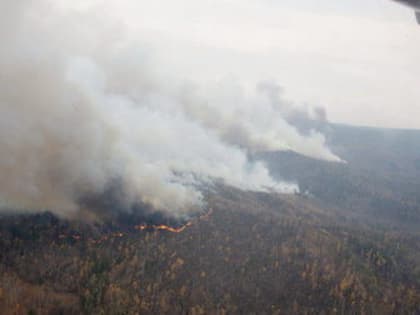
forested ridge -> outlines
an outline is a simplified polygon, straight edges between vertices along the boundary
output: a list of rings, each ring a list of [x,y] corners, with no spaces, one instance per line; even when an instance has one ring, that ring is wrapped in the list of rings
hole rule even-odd
[[[273,173],[291,181],[294,177],[301,187],[301,193],[296,195],[248,192],[221,185],[206,194],[208,216],[195,219],[192,224],[179,233],[150,228],[143,230],[134,228],[141,218],[128,214],[123,217],[110,217],[100,222],[88,222],[59,218],[48,212],[38,214],[4,215],[0,216],[0,314],[8,314],[233,314],[420,314],[420,219],[415,162],[418,153],[410,145],[412,152],[403,151],[385,155],[379,149],[365,157],[350,152],[355,144],[363,153],[363,143],[344,141],[351,130],[336,131],[349,150],[340,149],[347,159],[347,164],[330,164],[287,153],[266,154],[265,158]],[[373,160],[383,158],[367,173],[364,158]],[[393,137],[394,144],[380,145],[392,153],[397,137]],[[377,140],[365,136],[366,145]]]

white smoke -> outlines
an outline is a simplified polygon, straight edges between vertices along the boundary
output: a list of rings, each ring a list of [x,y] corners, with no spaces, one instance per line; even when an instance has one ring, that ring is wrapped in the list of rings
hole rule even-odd
[[[340,161],[325,145],[325,138],[317,132],[305,137],[286,121],[283,110],[273,105],[263,92],[248,96],[233,84],[224,82],[209,89],[193,87],[188,83],[171,81],[142,48],[137,42],[127,41],[121,29],[92,11],[71,13],[52,8],[53,4],[48,1],[5,0],[0,3],[0,146],[0,205],[7,209],[36,211],[48,209],[62,215],[70,216],[81,210],[80,200],[87,196],[104,194],[110,185],[119,181],[127,204],[144,203],[177,216],[203,205],[203,197],[198,186],[216,179],[243,189],[293,192],[299,190],[295,184],[276,182],[262,163],[249,161],[246,154],[258,150],[292,150],[309,156],[335,161]]]

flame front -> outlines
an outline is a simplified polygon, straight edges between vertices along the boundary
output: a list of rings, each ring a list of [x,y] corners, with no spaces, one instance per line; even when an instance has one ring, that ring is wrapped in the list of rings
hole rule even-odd
[[[167,231],[173,233],[180,233],[182,232],[195,223],[202,220],[208,220],[214,210],[210,208],[208,212],[192,220],[177,228],[162,224],[158,225],[149,225],[145,224],[137,225],[133,228],[140,231],[150,230],[161,231]],[[87,240],[90,244],[97,245],[109,240],[109,239],[120,238],[124,237],[124,233],[119,232],[115,232],[108,235],[104,235],[98,239],[88,238]],[[64,239],[70,237],[74,240],[79,241],[83,239],[82,235],[77,234],[69,235],[61,234],[57,237],[60,239]]]
[[[188,227],[192,225],[193,223],[194,222],[190,221],[185,224],[184,225],[177,228],[162,224],[158,225],[150,225],[144,224],[135,226],[135,229],[142,231],[147,230],[155,230],[168,231],[174,233],[178,233],[182,232]]]
[[[135,226],[135,229],[140,231],[149,230],[155,230],[166,231],[174,233],[179,233],[183,232],[186,228],[192,226],[195,221],[198,221],[208,219],[213,212],[214,211],[210,208],[208,212],[202,215],[196,219],[191,221],[189,221],[183,225],[177,228],[162,224],[158,225],[153,225],[143,224]]]

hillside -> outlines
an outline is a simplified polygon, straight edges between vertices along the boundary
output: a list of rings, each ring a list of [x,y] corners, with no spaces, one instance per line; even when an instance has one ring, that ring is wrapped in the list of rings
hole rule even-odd
[[[331,146],[348,164],[334,164],[310,159],[288,152],[264,153],[264,158],[276,176],[299,183],[302,193],[298,195],[284,195],[241,191],[227,186],[219,186],[207,194],[208,214],[196,219],[180,233],[154,229],[135,229],[142,219],[135,216],[109,217],[101,223],[87,223],[60,219],[49,213],[33,215],[1,216],[0,221],[0,314],[242,314],[420,314],[420,179],[418,162],[420,158],[420,132],[392,131],[329,125],[328,137]]]
[[[298,182],[302,193],[313,200],[322,202],[322,207],[333,207],[361,222],[369,222],[375,226],[379,224],[387,228],[394,228],[398,230],[407,229],[418,231],[420,220],[420,131],[365,128],[359,128],[340,125],[329,125],[323,128],[328,137],[329,146],[347,163],[331,163],[307,158],[291,152],[279,152],[260,154],[269,165],[271,171],[277,178]]]

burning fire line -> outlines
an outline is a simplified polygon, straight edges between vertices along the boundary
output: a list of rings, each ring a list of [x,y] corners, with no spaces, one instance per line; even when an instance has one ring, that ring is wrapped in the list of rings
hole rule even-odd
[[[197,222],[203,220],[207,220],[213,214],[213,209],[210,208],[208,212],[192,220],[177,228],[162,224],[158,225],[146,225],[148,224],[137,225],[133,228],[140,231],[150,230],[161,231],[167,231],[173,233],[180,233]],[[92,244],[97,245],[114,238],[120,238],[124,236],[124,234],[120,232],[116,232],[109,235],[105,235],[98,239],[94,239],[90,238],[86,240]],[[80,241],[82,238],[82,236],[78,234],[70,235],[61,234],[57,237],[60,239],[64,239],[69,237],[76,241]]]
[[[177,228],[166,225],[161,224],[159,225],[153,225],[143,224],[135,226],[135,229],[140,231],[151,230],[155,230],[160,231],[158,230],[166,231],[174,233],[180,233],[184,231],[187,228],[193,225],[193,223],[203,220],[207,220],[212,214],[214,210],[210,208],[208,212],[195,219],[191,221],[189,221],[183,225]]]

